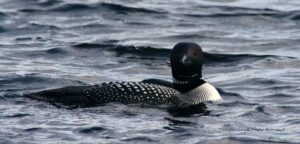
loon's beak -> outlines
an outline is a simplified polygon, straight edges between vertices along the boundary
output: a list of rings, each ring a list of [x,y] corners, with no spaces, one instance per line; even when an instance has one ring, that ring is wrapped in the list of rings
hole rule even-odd
[[[188,65],[192,63],[194,61],[192,59],[185,55],[184,55],[181,60],[181,61],[184,65]]]

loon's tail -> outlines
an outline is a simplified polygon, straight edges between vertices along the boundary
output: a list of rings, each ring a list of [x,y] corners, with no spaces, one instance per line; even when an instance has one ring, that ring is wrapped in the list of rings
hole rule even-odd
[[[87,89],[91,87],[92,86],[69,86],[67,87],[66,87],[55,89],[46,90],[32,93],[24,94],[25,97],[27,97],[38,100],[53,103],[60,103],[66,105],[70,105],[75,106],[73,105],[79,106],[89,104],[87,105],[91,105],[96,102],[92,101],[89,97],[87,97],[85,93]]]

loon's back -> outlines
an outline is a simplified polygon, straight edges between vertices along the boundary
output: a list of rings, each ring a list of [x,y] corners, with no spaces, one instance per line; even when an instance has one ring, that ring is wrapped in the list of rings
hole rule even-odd
[[[125,104],[145,104],[154,105],[171,104],[175,104],[178,100],[177,96],[179,93],[178,91],[172,88],[161,85],[149,83],[139,82],[113,82],[109,83],[104,83],[100,85],[82,86],[72,86],[61,88],[48,90],[32,93],[25,95],[26,96],[35,99],[49,102],[54,103],[60,103],[66,105],[87,106],[85,105],[92,106],[99,105],[111,102],[117,102]]]

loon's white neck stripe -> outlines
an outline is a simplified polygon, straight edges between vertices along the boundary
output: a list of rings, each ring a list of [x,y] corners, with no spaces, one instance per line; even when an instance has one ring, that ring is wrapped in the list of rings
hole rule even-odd
[[[209,83],[205,83],[185,93],[182,93],[178,95],[178,97],[183,104],[193,105],[210,101],[217,101],[222,100],[221,96],[220,95],[216,89],[210,84]]]

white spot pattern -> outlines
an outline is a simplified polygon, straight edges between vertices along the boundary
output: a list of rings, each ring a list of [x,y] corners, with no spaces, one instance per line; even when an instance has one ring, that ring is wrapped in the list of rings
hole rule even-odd
[[[126,104],[135,103],[139,103],[155,105],[165,104],[172,103],[172,98],[177,98],[176,95],[180,94],[177,90],[167,87],[159,85],[146,83],[136,82],[115,82],[113,83],[105,83],[99,86],[94,86],[86,90],[86,92],[87,96],[96,101],[99,103],[116,102],[118,102]]]
[[[181,94],[177,95],[180,100],[181,103],[183,104],[192,105],[206,102],[210,101],[214,102],[217,101],[222,100],[222,98],[218,92],[212,85],[208,83],[205,83],[201,85],[186,93]]]

